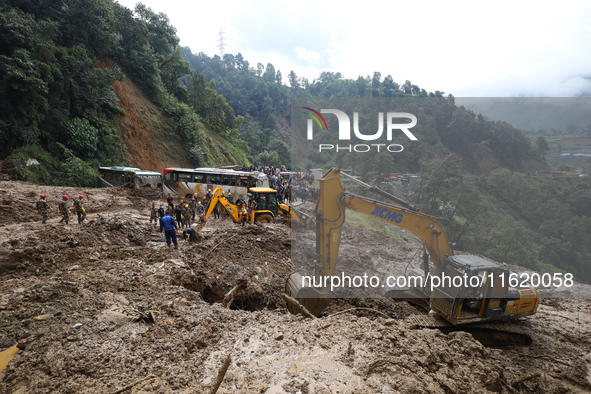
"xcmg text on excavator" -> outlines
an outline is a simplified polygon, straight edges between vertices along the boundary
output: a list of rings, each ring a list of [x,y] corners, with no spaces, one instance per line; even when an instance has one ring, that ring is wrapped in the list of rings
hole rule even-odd
[[[316,257],[314,275],[319,282],[335,275],[346,209],[366,214],[413,233],[424,245],[422,268],[411,270],[411,276],[419,276],[423,279],[417,287],[399,291],[397,298],[409,299],[431,311],[429,315],[413,317],[417,326],[436,327],[449,332],[459,325],[464,330],[483,333],[488,342],[497,344],[501,342],[530,343],[532,338],[518,326],[507,323],[507,319],[535,314],[539,303],[538,291],[528,283],[520,282],[516,288],[509,285],[509,278],[512,273],[494,263],[477,256],[469,255],[453,255],[447,235],[444,229],[433,216],[421,212],[419,208],[397,197],[348,175],[333,167],[320,179],[319,196],[316,207]],[[319,316],[330,302],[332,295],[329,288],[310,285],[309,279],[304,285],[304,277],[299,273],[293,273],[286,283],[286,292],[296,299],[314,315]],[[342,176],[390,201],[386,203],[346,192],[341,181]],[[434,286],[433,277],[449,277],[448,281],[440,281]],[[290,307],[292,314],[297,311]]]
[[[218,202],[219,202],[235,223],[240,223],[243,221],[247,223],[283,223],[290,226],[295,222],[300,226],[307,227],[309,222],[309,218],[305,214],[297,212],[291,207],[285,204],[278,203],[276,195],[277,191],[271,188],[257,187],[249,189],[248,195],[251,202],[256,202],[257,209],[248,209],[243,219],[242,209],[242,205],[235,204],[229,201],[224,195],[222,187],[216,187],[213,191],[204,215],[192,226],[198,233],[203,228]]]

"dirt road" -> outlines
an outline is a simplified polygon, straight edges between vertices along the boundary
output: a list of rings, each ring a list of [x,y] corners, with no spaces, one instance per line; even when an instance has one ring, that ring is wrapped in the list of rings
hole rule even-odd
[[[288,314],[281,294],[292,263],[292,239],[290,229],[281,225],[236,226],[228,220],[210,220],[194,245],[182,243],[177,251],[167,247],[157,228],[148,224],[150,201],[127,189],[76,189],[43,187],[15,182],[0,182],[0,288],[0,351],[18,344],[21,349],[0,375],[0,393],[207,393],[227,355],[231,356],[230,366],[218,393],[582,393],[591,391],[589,368],[591,364],[591,301],[584,299],[544,300],[537,315],[523,320],[522,325],[529,329],[534,340],[533,345],[487,348],[462,331],[445,335],[437,330],[413,329],[404,317],[419,311],[403,301],[383,299],[335,299],[321,318],[311,320]],[[45,226],[33,207],[39,193],[45,193],[54,210],[63,192],[86,195],[89,225],[59,224],[55,213]],[[381,260],[405,262],[414,252],[417,244],[404,241],[394,243],[383,234],[362,230],[366,248],[390,242],[393,246],[380,252]],[[248,284],[227,309],[220,305],[225,294],[244,278]],[[331,315],[354,306],[376,308],[390,317],[364,310]],[[344,257],[366,262],[365,252],[345,249]]]

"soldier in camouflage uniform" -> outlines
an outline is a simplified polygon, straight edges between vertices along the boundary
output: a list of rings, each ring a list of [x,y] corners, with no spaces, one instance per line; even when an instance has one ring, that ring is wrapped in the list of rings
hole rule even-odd
[[[183,219],[183,224],[185,228],[191,226],[192,218],[192,212],[190,207],[189,204],[183,204],[181,208],[182,209]]]
[[[59,211],[62,215],[62,218],[59,223],[62,223],[64,220],[66,224],[69,224],[69,215],[70,211],[69,211],[67,206],[67,202],[69,198],[67,195],[64,195],[58,206]]]
[[[155,202],[152,203],[150,219],[150,224],[151,224],[153,220],[155,225],[158,223],[158,209]]]
[[[84,208],[82,206],[84,198],[84,196],[83,195],[79,195],[79,199],[78,200],[74,200],[74,207],[78,217],[78,223],[80,224],[84,221],[86,217],[86,213]]]
[[[36,203],[36,207],[38,211],[42,216],[42,223],[45,224],[48,218],[48,209],[52,209],[48,204],[46,200],[46,195],[42,194],[41,194],[39,199]]]
[[[189,207],[191,212],[191,216],[193,221],[195,220],[196,209],[197,201],[195,197],[192,197],[191,202],[190,200]]]

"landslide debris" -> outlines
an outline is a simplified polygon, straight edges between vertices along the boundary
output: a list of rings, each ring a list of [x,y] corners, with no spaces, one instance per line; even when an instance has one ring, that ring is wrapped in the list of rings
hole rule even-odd
[[[36,200],[27,194],[39,189],[33,185],[11,183],[12,199],[20,202],[16,210],[4,217],[0,231],[0,351],[18,344],[20,350],[0,375],[0,393],[204,393],[210,390],[227,355],[232,360],[218,393],[554,393],[589,392],[590,339],[590,303],[587,299],[544,300],[537,315],[524,320],[534,336],[533,345],[487,348],[463,331],[444,334],[438,330],[414,329],[404,317],[421,312],[403,301],[384,299],[336,299],[320,318],[312,320],[289,314],[281,294],[291,267],[292,232],[287,226],[269,224],[240,227],[226,220],[210,220],[195,244],[180,243],[178,250],[168,248],[157,228],[149,223],[148,210],[151,202],[125,189],[93,189],[68,191],[88,195],[89,225],[58,224],[54,215],[47,226],[25,209]],[[405,258],[413,253],[416,245],[400,242],[379,253],[384,261],[401,252]],[[389,242],[386,236],[366,230],[362,232],[366,249]],[[223,297],[242,280],[247,282],[227,309],[222,306]],[[362,309],[335,314],[356,307],[380,310],[390,318]],[[46,187],[47,196],[59,196],[64,190]],[[359,261],[352,248],[344,260]]]

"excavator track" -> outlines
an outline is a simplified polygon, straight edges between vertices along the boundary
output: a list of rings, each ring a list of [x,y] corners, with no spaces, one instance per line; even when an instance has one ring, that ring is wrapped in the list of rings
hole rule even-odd
[[[415,288],[407,288],[405,289],[397,289],[388,291],[385,295],[388,299],[389,298],[406,301],[422,308],[428,312],[431,310],[430,299],[423,294]]]
[[[435,314],[429,314],[427,315],[412,315],[408,317],[414,328],[434,328],[439,329],[446,334],[456,331],[460,331],[469,332],[477,340],[486,346],[523,345],[528,345],[532,343],[532,339],[528,332],[521,326],[509,322],[497,321],[483,322],[459,325],[453,325],[441,317]]]

